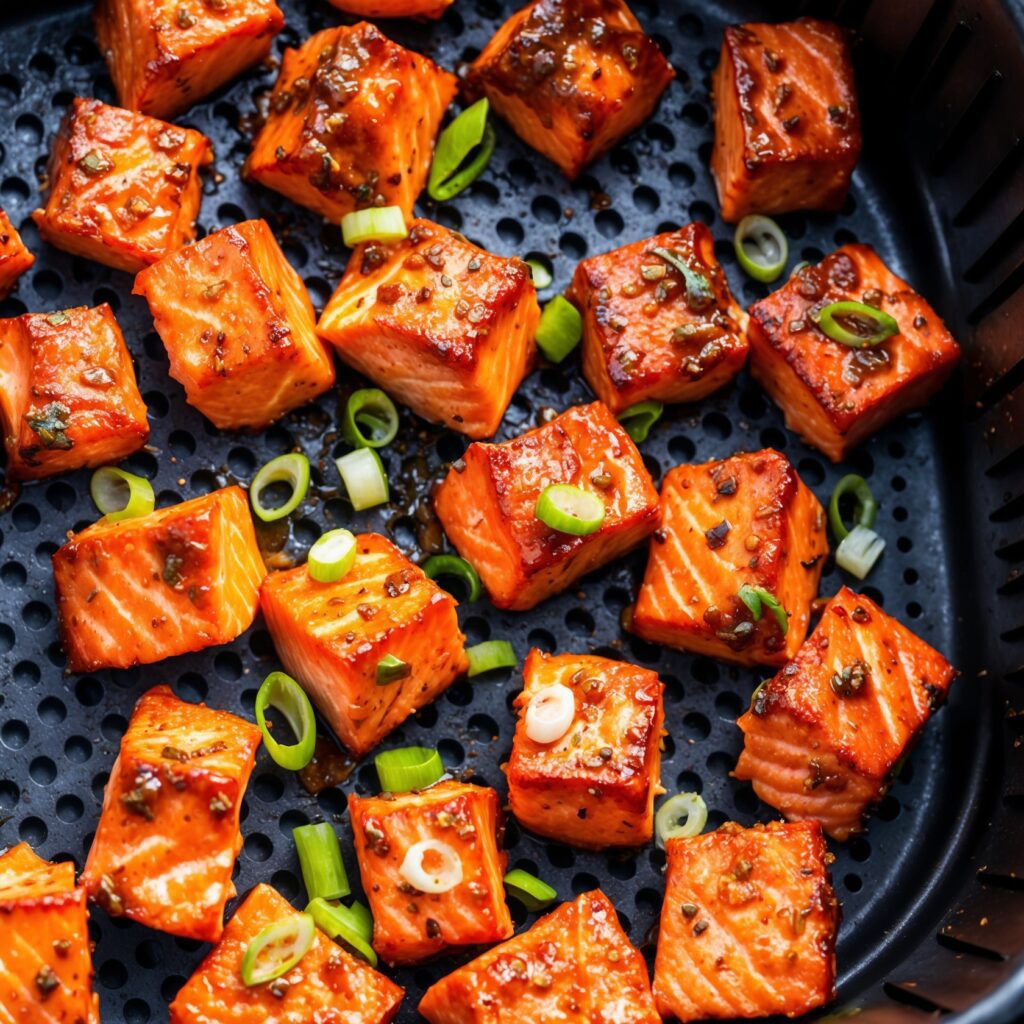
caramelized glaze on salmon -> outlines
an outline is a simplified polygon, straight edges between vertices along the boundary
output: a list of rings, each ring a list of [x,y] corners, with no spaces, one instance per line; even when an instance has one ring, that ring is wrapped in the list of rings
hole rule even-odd
[[[0,208],[0,300],[4,299],[14,288],[19,277],[33,265],[35,257],[24,244],[19,234],[4,211]]]

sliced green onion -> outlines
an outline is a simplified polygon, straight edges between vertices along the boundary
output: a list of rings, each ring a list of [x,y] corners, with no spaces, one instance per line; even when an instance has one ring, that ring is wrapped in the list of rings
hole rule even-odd
[[[845,524],[840,507],[840,501],[847,494],[852,493],[856,500],[854,511],[854,525],[869,528],[873,526],[878,509],[878,503],[864,478],[855,474],[847,474],[838,481],[829,501],[829,521],[833,534],[837,540],[841,541],[847,537],[850,531]]]
[[[557,891],[547,883],[523,869],[516,868],[508,872],[503,879],[505,887],[509,893],[521,903],[529,912],[536,912],[549,905],[557,899]]]
[[[601,526],[605,517],[605,505],[597,495],[573,485],[555,484],[547,487],[540,496],[535,507],[535,514],[538,519],[556,531],[576,536],[584,536],[596,532]]]
[[[400,206],[384,206],[352,211],[341,218],[341,228],[345,245],[351,247],[368,241],[389,242],[404,239],[408,234],[404,215]]]
[[[488,122],[489,104],[487,98],[482,98],[463,111],[444,129],[437,140],[428,180],[428,194],[436,201],[446,201],[461,192],[481,174],[489,162],[496,143],[495,132]]]
[[[618,415],[618,419],[627,433],[635,443],[641,443],[646,440],[651,429],[661,417],[664,411],[663,403],[651,400],[645,400],[628,408]]]
[[[370,388],[355,391],[347,401],[342,420],[342,434],[354,448],[381,448],[391,443],[397,434],[399,423],[397,410],[391,399],[382,390]],[[369,429],[369,436],[363,433],[362,426]]]
[[[855,301],[841,301],[827,305],[811,316],[824,334],[833,340],[850,347],[861,348],[878,345],[889,337],[899,333],[899,324],[893,317],[867,304]]]
[[[374,761],[383,792],[399,793],[428,787],[443,777],[445,770],[437,749],[412,746],[384,751],[375,756]]]
[[[244,984],[249,987],[273,981],[294,968],[304,957],[313,943],[317,931],[313,916],[308,913],[299,913],[267,926],[247,946],[241,964],[241,976]]]
[[[313,709],[306,694],[295,680],[283,672],[275,671],[268,675],[258,691],[255,703],[255,711],[257,722],[262,732],[264,744],[275,763],[289,770],[297,771],[307,766],[313,757],[316,741],[316,725]],[[289,745],[278,743],[272,736],[264,714],[269,706],[275,709],[284,717],[297,739],[295,743]]]
[[[803,270],[811,265],[809,261],[804,260],[797,263],[793,268],[790,274],[790,277],[795,276]]]
[[[673,795],[661,805],[655,816],[655,829],[656,845],[660,848],[664,848],[668,839],[692,837],[701,834],[707,822],[708,813],[706,805],[700,795],[690,792]]]
[[[343,578],[351,569],[354,563],[356,554],[356,537],[349,531],[341,528],[326,532],[311,546],[307,558],[307,565],[310,576],[317,582],[328,583],[335,582]]]
[[[763,589],[744,584],[740,589],[737,595],[750,611],[755,622],[760,620],[765,609],[773,615],[783,636],[788,633],[789,622],[787,612],[774,595]]]
[[[375,674],[376,686],[383,686],[388,685],[406,678],[412,673],[411,665],[389,653],[377,662]]]
[[[389,487],[382,461],[374,448],[358,448],[336,459],[335,464],[345,486],[354,510],[359,511],[385,503],[389,500]]]
[[[472,565],[463,558],[452,555],[443,554],[432,556],[425,561],[421,568],[427,577],[436,580],[441,576],[452,576],[457,577],[465,583],[468,594],[467,600],[471,603],[477,601],[482,595],[482,585],[478,574]]]
[[[652,250],[654,254],[668,263],[683,276],[687,294],[687,302],[691,309],[696,311],[706,308],[716,300],[710,282],[706,276],[691,269],[683,258],[676,252],[661,247],[657,247]]]
[[[743,270],[751,277],[760,282],[767,283],[774,281],[782,274],[788,259],[788,243],[785,235],[774,220],[762,215],[747,215],[738,223],[734,236],[734,245],[737,258]]]
[[[354,912],[342,905],[329,903],[320,897],[309,902],[306,908],[306,913],[312,916],[316,926],[331,938],[341,943],[353,953],[375,967],[378,962],[377,956],[369,942],[369,937],[365,935],[365,924],[363,916]]]
[[[367,906],[358,900],[354,900],[348,907],[349,914],[353,923],[357,927],[359,935],[367,942],[371,942],[373,931],[373,919],[372,914]]]
[[[293,837],[295,841],[303,879],[309,899],[337,899],[351,894],[351,888],[341,855],[340,847],[335,830],[330,824],[323,822],[299,826],[293,829]]]
[[[553,277],[550,271],[543,263],[536,259],[530,258],[525,261],[531,272],[531,278],[536,290],[542,291],[550,287],[553,281]]]
[[[510,642],[502,640],[489,640],[465,649],[469,664],[467,674],[470,678],[486,672],[501,668],[514,668],[518,663],[514,650]]]
[[[287,453],[271,460],[258,471],[249,488],[250,500],[255,513],[263,522],[273,522],[286,517],[297,508],[304,498],[308,490],[310,478],[310,466],[308,458],[300,453]],[[268,508],[262,503],[262,492],[272,484],[287,482],[293,490],[288,500],[278,507]]]
[[[152,484],[147,479],[116,467],[99,468],[93,473],[90,483],[90,493],[95,504],[107,522],[115,522],[150,514],[155,508],[155,498]]]
[[[886,543],[874,530],[856,524],[836,548],[835,559],[837,565],[862,580],[869,574],[872,568],[885,549]]]
[[[555,363],[560,363],[576,348],[582,336],[582,318],[576,307],[561,295],[557,295],[545,305],[535,335],[536,344],[546,358]]]

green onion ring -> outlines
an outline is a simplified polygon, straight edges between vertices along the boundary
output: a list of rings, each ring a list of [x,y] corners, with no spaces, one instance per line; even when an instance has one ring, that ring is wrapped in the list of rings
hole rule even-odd
[[[256,719],[262,733],[264,744],[275,763],[288,770],[297,771],[307,766],[313,757],[316,741],[316,725],[314,713],[308,697],[296,681],[284,672],[276,671],[268,675],[258,691],[255,703]],[[272,737],[265,716],[266,707],[273,707],[281,713],[297,738],[294,744],[280,744]]]
[[[853,520],[854,524],[870,529],[874,524],[878,508],[878,503],[865,479],[857,474],[848,474],[841,478],[832,493],[828,507],[829,521],[833,534],[837,541],[843,541],[851,531],[846,527],[840,508],[840,501],[847,494],[852,493],[856,500]]]
[[[354,924],[358,928],[358,933],[366,942],[370,942],[373,934],[373,919],[372,914],[367,906],[358,900],[353,900],[348,909]]]
[[[544,306],[535,336],[537,346],[545,357],[552,362],[560,363],[576,348],[582,336],[582,318],[576,307],[561,295],[557,295]]]
[[[577,486],[556,483],[547,487],[539,497],[535,509],[535,517],[553,530],[575,536],[586,536],[599,530],[604,520],[606,512],[604,504],[598,496]]]
[[[489,162],[496,143],[496,134],[488,122],[489,102],[485,96],[461,112],[441,133],[436,144],[428,178],[427,192],[435,201],[446,201],[461,192],[481,174]]]
[[[423,572],[428,578],[436,580],[442,576],[453,576],[462,580],[465,584],[468,592],[467,601],[471,603],[477,601],[482,596],[483,590],[479,576],[474,567],[466,560],[458,556],[446,554],[432,556],[425,561],[421,567]]]
[[[510,895],[516,899],[530,912],[539,911],[554,902],[558,897],[557,891],[541,879],[522,869],[516,868],[508,872],[504,877],[503,882]]]
[[[838,566],[861,580],[865,579],[885,549],[886,543],[873,529],[857,524],[840,542],[835,553],[835,561]]]
[[[339,528],[323,534],[310,548],[307,558],[307,567],[311,578],[320,583],[333,583],[343,578],[352,568],[356,555],[356,538],[349,530]]]
[[[378,661],[375,670],[375,682],[377,686],[386,686],[407,678],[411,673],[412,669],[410,664],[389,653]]]
[[[345,245],[351,248],[362,243],[371,241],[386,242],[399,241],[409,234],[401,207],[394,206],[376,207],[353,211],[343,216],[341,220],[341,228]]]
[[[853,301],[842,301],[828,304],[811,317],[820,329],[829,338],[849,347],[862,348],[878,345],[889,337],[899,333],[899,324],[892,316],[864,303]]]
[[[744,584],[739,590],[737,596],[746,606],[751,613],[755,622],[760,621],[764,610],[768,610],[776,620],[783,637],[788,633],[789,624],[787,612],[774,595],[763,589]]]
[[[619,414],[617,418],[627,433],[635,443],[641,443],[646,440],[652,427],[663,415],[664,407],[662,403],[652,400],[646,400],[629,407]]]
[[[258,518],[265,522],[272,522],[285,518],[300,505],[308,490],[310,479],[310,466],[308,458],[300,453],[287,453],[271,460],[260,469],[253,479],[249,489],[250,500],[254,511]],[[292,488],[292,494],[283,505],[273,508],[265,507],[262,502],[262,493],[267,487],[280,482],[288,482]]]
[[[397,409],[387,394],[379,389],[369,388],[355,391],[347,401],[342,420],[342,435],[355,448],[382,448],[391,443],[397,434],[399,425]],[[360,428],[361,424],[369,428],[371,436],[367,436]]]
[[[547,266],[538,259],[534,258],[528,258],[525,261],[530,270],[532,281],[537,291],[542,291],[550,287],[553,282],[553,277]]]
[[[377,956],[369,942],[369,937],[365,933],[365,919],[361,913],[356,913],[340,904],[332,904],[320,897],[309,902],[305,911],[312,917],[317,927],[323,931],[332,939],[340,942],[351,952],[367,962],[370,966],[375,967],[378,962]]]
[[[708,812],[704,800],[696,793],[688,792],[674,795],[661,804],[655,816],[655,827],[656,845],[663,850],[668,839],[692,837],[701,834],[707,822]]]
[[[298,913],[265,927],[247,946],[242,961],[240,971],[243,983],[248,987],[264,984],[282,976],[296,966],[304,957],[313,943],[316,933],[316,927],[313,916],[307,913]]]
[[[511,643],[503,640],[488,640],[467,648],[465,652],[469,661],[467,676],[471,678],[496,669],[517,667],[518,661]]]
[[[389,487],[383,464],[376,450],[372,448],[358,448],[335,460],[336,467],[342,479],[354,510],[359,511],[385,503],[389,500]]]
[[[375,756],[374,761],[383,792],[399,793],[428,787],[443,777],[445,771],[440,755],[436,749],[413,746],[383,751]]]
[[[154,510],[155,504],[154,490],[149,480],[116,467],[107,466],[95,470],[90,481],[90,492],[92,499],[107,522],[116,522],[149,514]]]
[[[333,826],[326,822],[298,826],[292,830],[302,875],[309,901],[320,897],[326,899],[337,899],[351,894],[351,886],[342,860],[339,841]]]
[[[785,235],[774,220],[762,215],[747,215],[738,223],[734,236],[734,245],[737,258],[743,270],[751,277],[760,282],[767,283],[774,281],[782,274],[788,259],[788,243]]]

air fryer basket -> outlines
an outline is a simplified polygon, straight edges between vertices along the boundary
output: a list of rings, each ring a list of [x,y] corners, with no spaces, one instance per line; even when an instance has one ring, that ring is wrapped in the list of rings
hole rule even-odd
[[[741,275],[706,166],[713,136],[708,88],[725,22],[809,14],[835,18],[854,29],[867,139],[850,198],[841,214],[782,217],[796,259],[816,259],[847,240],[865,240],[934,302],[967,350],[962,373],[926,413],[904,418],[865,445],[841,470],[783,430],[781,415],[747,376],[697,406],[670,408],[642,449],[656,482],[671,465],[768,445],[784,450],[820,498],[848,468],[866,476],[882,503],[879,525],[890,546],[864,590],[953,659],[963,674],[863,835],[836,849],[833,878],[844,905],[837,1008],[858,1007],[863,1022],[917,1022],[947,1011],[961,1024],[1024,1019],[1024,712],[1024,612],[1024,173],[1024,11],[993,0],[827,0],[803,4],[634,0],[632,7],[668,54],[679,74],[651,120],[573,185],[506,131],[483,179],[449,204],[422,203],[421,211],[499,253],[548,256],[561,289],[578,259],[692,220],[707,222],[740,301],[750,303],[768,290]],[[400,439],[383,453],[395,488],[390,506],[355,515],[341,495],[329,456],[341,452],[334,431],[339,405],[358,380],[342,370],[341,389],[256,436],[215,431],[182,398],[143,302],[130,297],[130,277],[43,246],[29,218],[58,119],[74,94],[117,101],[94,42],[86,3],[6,1],[0,13],[0,201],[39,258],[0,316],[109,301],[123,326],[150,412],[153,448],[127,461],[152,479],[162,505],[250,476],[263,461],[298,444],[314,463],[314,488],[287,535],[270,538],[295,555],[335,524],[380,530],[417,555],[435,534],[425,496],[445,464],[463,453],[465,438],[424,424],[403,410]],[[94,519],[85,472],[9,490],[0,522],[0,847],[25,838],[46,856],[84,862],[112,759],[137,696],[160,681],[179,694],[250,716],[258,683],[278,663],[261,622],[232,644],[136,670],[68,677],[57,638],[49,562],[65,533]],[[716,824],[771,819],[775,813],[729,775],[741,743],[735,724],[760,675],[660,649],[623,634],[618,620],[640,580],[645,555],[639,551],[526,614],[501,613],[484,602],[459,609],[470,641],[507,636],[518,650],[594,651],[656,668],[667,685],[664,786],[703,792]],[[193,109],[181,120],[213,138],[219,175],[207,177],[200,223],[205,232],[256,215],[268,219],[321,309],[346,262],[339,231],[278,196],[239,181],[253,116],[275,73],[261,66]],[[235,873],[240,893],[265,879],[297,902],[303,896],[290,828],[322,817],[339,823],[347,852],[345,794],[377,789],[372,759],[358,766],[346,783],[311,796],[261,751],[243,811],[244,846]],[[94,960],[104,1022],[163,1020],[166,1004],[200,960],[204,948],[93,911]],[[496,680],[457,684],[384,742],[437,745],[451,770],[505,790],[500,766],[510,747],[516,672]],[[661,900],[663,855],[584,853],[538,839],[509,822],[510,864],[540,873],[566,898],[599,884],[610,895],[632,940],[651,954]],[[385,32],[452,68],[475,55],[515,3],[458,0],[438,24],[385,23]],[[575,360],[536,371],[520,389],[499,432],[504,439],[589,396]],[[282,0],[287,20],[275,53],[343,17],[321,0]],[[409,990],[400,1021],[416,1021],[415,1004],[426,986],[472,954],[392,973]],[[836,590],[841,574],[829,564],[821,592]]]

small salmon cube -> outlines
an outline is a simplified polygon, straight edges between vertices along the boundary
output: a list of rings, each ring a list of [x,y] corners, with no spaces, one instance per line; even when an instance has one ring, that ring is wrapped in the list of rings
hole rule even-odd
[[[3,923],[0,945],[0,1020],[28,1024],[55,1022],[94,1024],[98,1021],[98,997],[92,993],[91,943],[88,931],[85,889],[76,888],[72,862],[50,863],[37,856],[26,843],[20,843],[0,855],[0,919]]]
[[[265,1024],[269,1022],[316,1022],[344,1024],[388,1024],[396,1015],[405,991],[316,929],[312,944],[298,964],[274,982],[248,986],[242,982],[241,967],[247,946],[265,929],[299,913],[270,885],[259,883],[249,893],[225,926],[221,939],[178,992],[170,1006],[170,1024]]]
[[[354,755],[362,756],[415,711],[433,700],[467,669],[463,635],[459,629],[455,600],[402,554],[391,542],[376,533],[357,536],[357,555],[352,569],[337,583],[321,583],[312,579],[306,565],[267,576],[261,591],[261,607],[278,655],[288,672],[301,683],[341,741]],[[406,666],[382,677],[377,666],[390,656]]]
[[[649,117],[675,73],[654,41],[648,37],[624,0],[535,0],[508,18],[468,70],[464,84],[471,97],[486,96],[494,109],[526,143],[556,164],[571,181],[575,179],[586,165],[597,159]]]
[[[725,29],[720,59],[713,81],[715,112],[715,141],[711,162],[723,219],[732,223],[749,214],[775,214],[798,210],[837,210],[843,205],[861,147],[860,120],[847,32],[833,23],[804,18],[790,23],[733,25]]]
[[[710,834],[668,840],[666,892],[661,914],[653,990],[660,1014],[685,1022],[708,1019],[763,1017],[777,1014],[795,1017],[829,1002],[835,994],[835,946],[839,910],[827,867],[832,861],[817,823],[789,824],[775,822],[746,829],[729,822]]]
[[[579,847],[596,849],[647,844],[653,833],[653,800],[660,791],[660,743],[663,732],[662,684],[655,672],[603,657],[567,654],[551,656],[535,649],[529,652],[524,668],[524,687],[513,704],[519,716],[507,769],[510,808],[520,823],[538,834]],[[566,732],[553,742],[539,742],[528,736],[526,716],[531,701],[557,683],[571,690],[575,699],[575,717]]]
[[[959,357],[960,349],[933,308],[905,282],[891,272],[868,245],[847,244],[818,263],[796,272],[782,287],[750,308],[751,373],[785,413],[786,425],[834,461],[840,462],[861,442],[904,412],[924,405],[940,389]],[[852,300],[874,306],[896,319],[900,332],[875,346],[854,349],[828,337],[815,322],[816,312],[830,303]]]
[[[99,521],[74,535],[52,557],[61,636],[71,673],[152,663],[165,658],[229,642],[250,627],[258,609],[258,590],[265,573],[244,491],[235,485],[135,518],[113,522]]]
[[[656,528],[659,498],[636,446],[602,402],[568,409],[548,423],[502,444],[473,443],[434,493],[435,510],[448,536],[461,555],[474,565],[494,604],[501,609],[526,610],[636,546]],[[570,484],[599,495],[605,506],[605,516],[599,530],[586,536],[573,536],[550,529],[534,513],[541,492],[553,484]]]
[[[124,917],[171,934],[203,941],[217,941],[222,933],[224,904],[236,894],[231,872],[242,842],[239,824],[242,801],[261,738],[259,727],[229,713],[179,700],[167,686],[160,685],[143,694],[135,708],[105,789],[101,815],[81,880],[91,899],[113,917]]]
[[[149,432],[146,408],[137,386],[132,361],[111,308],[105,304],[95,308],[80,307],[46,314],[28,314],[0,321],[0,418],[7,455],[7,474],[10,479],[35,479],[78,468],[118,461],[145,445]]]
[[[96,34],[123,107],[160,117],[171,119],[269,55],[273,38],[284,25],[283,14],[273,0],[135,0],[99,0],[94,17]]]
[[[534,339],[540,312],[528,267],[520,259],[495,256],[470,243],[462,235],[425,220],[415,220],[406,240],[392,245],[369,243],[355,249],[343,278],[320,319],[318,332],[336,347],[341,358],[423,416],[476,439],[494,435],[516,389],[533,364],[536,350]]]
[[[411,17],[437,20],[442,16],[454,0],[328,0],[332,5],[345,13],[371,19],[386,18]]]
[[[646,640],[744,665],[781,664],[794,655],[805,638],[828,547],[823,508],[783,455],[771,448],[701,465],[682,465],[666,474],[661,493],[661,523],[651,543],[650,559],[628,628]],[[786,613],[785,631],[777,615],[762,604],[758,619],[738,594],[744,585],[773,597]]]
[[[744,734],[744,747],[733,775],[751,781],[758,796],[791,820],[818,820],[827,834],[841,842],[862,829],[865,812],[886,793],[894,769],[934,711],[943,703],[955,672],[944,657],[867,598],[844,587],[830,600],[815,630],[788,664],[757,691],[751,707],[737,722]]]
[[[315,333],[315,314],[304,283],[286,259],[265,220],[250,220],[218,231],[170,255],[137,276],[133,293],[145,296],[170,359],[170,375],[184,386],[188,401],[221,429],[260,429],[333,386],[335,374],[332,358]]]
[[[599,889],[582,894],[536,922],[527,930],[476,958],[430,986],[419,1005],[419,1012],[432,1024],[528,1024],[559,1021],[569,1024],[659,1024],[644,959],[622,930],[614,906]]]
[[[507,857],[500,849],[503,821],[498,796],[494,789],[448,780],[419,791],[375,797],[349,796],[349,809],[361,879],[374,917],[373,949],[389,964],[414,964],[452,947],[494,942],[511,937],[514,928],[505,902],[503,880]],[[441,892],[424,892],[414,884],[413,866],[426,875],[455,883]],[[416,847],[427,842],[432,848],[418,853]]]
[[[414,202],[427,181],[435,137],[444,113],[455,94],[458,80],[427,58],[387,39],[373,24],[361,23],[322,30],[297,49],[286,49],[270,101],[268,117],[256,137],[244,170],[247,177],[336,222],[352,210],[397,204],[410,220]]]
[[[136,272],[193,240],[202,195],[198,169],[213,160],[209,140],[199,132],[88,99],[73,99],[55,139],[49,165],[49,195],[45,207],[32,213],[42,238],[56,247],[123,271]]]
[[[583,373],[600,399],[616,414],[644,399],[668,403],[696,401],[721,387],[737,374],[746,360],[748,344],[744,334],[746,316],[733,298],[726,278],[715,257],[713,236],[703,224],[697,223],[584,260],[577,267],[567,296],[580,309],[583,320]],[[681,260],[696,276],[689,284],[679,270],[656,253],[660,248]]]
[[[19,277],[33,265],[35,257],[24,244],[19,234],[1,208],[0,210],[0,301],[7,297],[13,290]]]

